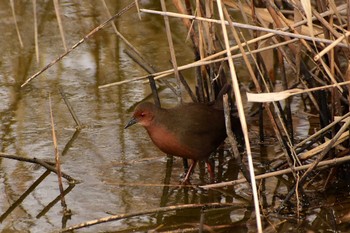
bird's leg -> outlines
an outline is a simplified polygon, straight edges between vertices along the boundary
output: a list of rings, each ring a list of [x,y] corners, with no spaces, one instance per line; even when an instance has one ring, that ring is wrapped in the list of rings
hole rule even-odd
[[[215,182],[215,173],[214,168],[215,170],[214,166],[215,167],[213,163],[213,161],[207,160],[206,161],[207,169],[210,176],[210,182],[213,183]]]
[[[189,168],[188,164],[188,160],[185,158],[183,158],[183,162],[184,172],[187,174]]]
[[[188,170],[186,175],[182,182],[182,184],[186,184],[190,183],[189,180],[190,176],[192,173],[195,167],[197,162],[196,160],[192,160],[192,163]]]

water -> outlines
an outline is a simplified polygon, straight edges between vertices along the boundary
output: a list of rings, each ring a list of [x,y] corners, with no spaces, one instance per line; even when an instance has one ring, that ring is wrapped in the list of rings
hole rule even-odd
[[[1,2],[0,12],[2,29],[0,36],[2,56],[0,62],[0,140],[1,152],[27,158],[54,161],[54,150],[49,107],[50,95],[59,151],[63,154],[61,158],[62,171],[79,181],[65,197],[68,209],[72,211],[72,217],[65,221],[59,199],[53,203],[59,194],[57,176],[52,173],[47,176],[30,192],[26,192],[41,175],[45,174],[45,169],[37,165],[10,159],[0,159],[0,212],[2,221],[0,231],[5,232],[54,232],[64,227],[117,214],[141,212],[172,205],[211,203],[222,203],[222,208],[204,210],[200,208],[133,217],[80,230],[79,232],[134,231],[144,231],[161,226],[176,229],[189,225],[197,229],[201,213],[208,226],[222,226],[220,232],[240,232],[255,231],[255,222],[252,208],[250,188],[246,183],[222,190],[207,191],[196,188],[182,188],[177,185],[183,171],[181,159],[170,160],[154,147],[143,129],[136,126],[123,130],[130,116],[132,106],[150,94],[149,87],[141,82],[103,89],[98,89],[101,85],[147,74],[124,53],[125,45],[115,35],[111,26],[105,28],[23,88],[19,86],[33,74],[64,52],[52,2],[37,3],[39,62],[36,61],[34,42],[33,13],[31,1],[23,3],[16,2],[15,8],[18,24],[24,47],[19,46],[9,3]],[[142,14],[141,22],[133,9],[115,21],[118,29],[145,57],[149,62],[157,66],[159,70],[170,69],[168,46],[162,17]],[[102,5],[89,2],[74,3],[61,1],[61,11],[66,41],[69,48],[107,18],[107,13]],[[180,20],[171,19],[179,66],[193,61],[193,55]],[[253,149],[257,168],[265,161],[258,159],[261,154],[273,159],[281,151],[271,138],[266,145],[261,146],[255,141]],[[229,180],[237,177],[237,167],[229,156],[216,161],[220,168],[218,175],[220,180]],[[275,188],[285,195],[286,189],[274,177],[265,182],[265,195],[269,206],[278,206],[274,192]],[[312,226],[320,217],[332,215],[321,207],[312,210],[304,222],[308,229],[335,229],[322,223]],[[57,88],[62,89],[83,126],[80,131],[76,131],[76,125]],[[160,93],[164,105],[175,105],[178,98],[170,91],[166,90]],[[309,119],[298,119],[297,134],[304,137],[310,129]],[[209,180],[202,167],[201,174],[197,168],[193,178],[193,184],[205,184]],[[126,1],[107,2],[112,15],[126,5]],[[295,219],[283,223],[280,232],[293,231],[297,225]],[[159,4],[144,0],[141,7],[159,9]],[[281,224],[281,217],[270,218],[271,223]],[[22,201],[11,211],[11,207],[21,197]],[[187,78],[193,77],[192,71],[186,71]],[[332,211],[344,213],[342,209],[336,208]],[[64,179],[64,188],[68,188],[68,182]],[[329,198],[337,196],[331,193]]]

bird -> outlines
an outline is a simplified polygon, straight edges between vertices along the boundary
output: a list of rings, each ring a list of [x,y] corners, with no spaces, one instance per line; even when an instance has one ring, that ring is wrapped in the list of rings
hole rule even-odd
[[[150,102],[142,102],[135,107],[131,118],[126,125],[125,129],[135,124],[139,124],[145,128],[149,136],[155,145],[163,152],[167,154],[192,160],[192,163],[183,181],[184,184],[189,183],[190,176],[198,161],[205,160],[212,183],[215,179],[214,168],[209,161],[210,156],[223,142],[227,138],[224,111],[222,105],[222,96],[227,92],[230,87],[224,86],[218,95],[217,100],[210,103],[185,103],[169,109],[158,107]],[[240,123],[238,117],[231,117],[232,125],[240,128]]]

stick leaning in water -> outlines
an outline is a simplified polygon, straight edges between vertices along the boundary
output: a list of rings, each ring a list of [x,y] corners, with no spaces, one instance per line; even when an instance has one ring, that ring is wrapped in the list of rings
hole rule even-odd
[[[125,7],[120,11],[116,14],[95,28],[83,38],[75,44],[68,50],[64,53],[62,54],[54,60],[52,61],[39,71],[26,80],[21,86],[22,87],[24,87],[26,85],[35,78],[48,69],[62,59],[80,45],[88,39],[97,32],[103,28],[110,22],[123,14],[130,9],[135,5],[135,2],[131,2],[130,4]]]
[[[318,87],[307,89],[306,90],[302,89],[292,89],[279,92],[263,93],[246,93],[248,102],[270,102],[283,100],[293,95],[295,95],[314,91],[321,90],[334,87],[339,87],[343,85],[350,84],[350,81],[344,81],[346,82],[342,82],[334,84]]]

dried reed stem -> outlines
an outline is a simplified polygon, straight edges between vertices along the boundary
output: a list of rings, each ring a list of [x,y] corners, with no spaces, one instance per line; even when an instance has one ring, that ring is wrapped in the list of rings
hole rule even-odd
[[[27,162],[40,165],[48,170],[57,174],[58,173],[54,165],[55,165],[55,163],[47,161],[42,160],[37,158],[27,158],[13,154],[3,153],[0,152],[0,158],[4,158],[16,160],[20,161]],[[73,178],[67,174],[66,175],[63,171],[62,173],[62,177],[66,179],[71,183],[77,183],[78,181]]]
[[[54,146],[55,158],[55,162],[57,173],[58,180],[58,184],[61,196],[61,204],[64,209],[64,213],[67,208],[67,207],[64,196],[63,194],[64,190],[62,182],[62,174],[61,169],[60,156],[57,143],[57,139],[56,135],[54,122],[53,115],[51,99],[51,95],[49,93],[49,101],[50,117],[51,121],[52,137]]]
[[[59,91],[69,111],[77,126],[77,128],[79,131],[82,127],[82,125],[74,110],[66,96],[62,88],[59,88]]]
[[[322,38],[317,38],[301,34],[298,34],[284,31],[291,29],[288,27],[283,27],[279,30],[261,27],[253,25],[240,23],[236,22],[232,22],[233,26],[244,29],[247,29],[270,33],[269,36],[270,37],[277,35],[282,36],[286,36],[294,38],[302,39],[310,41],[314,41],[319,43],[332,44],[333,40],[326,39]],[[170,12],[162,12],[154,10],[144,9],[140,9],[141,12],[149,13],[153,14],[157,14],[165,16],[170,16],[180,18],[186,18],[188,19],[204,21],[213,23],[220,24],[220,20],[212,19],[201,17],[176,13]],[[344,43],[338,43],[337,45],[341,47],[347,48],[348,47],[346,43],[346,41],[342,42]],[[229,25],[229,21],[225,21],[225,25]],[[295,27],[300,24],[295,24],[291,26]]]
[[[215,59],[213,59],[220,56],[225,55],[226,51],[227,50],[223,50],[214,54],[197,61],[181,66],[178,67],[179,72],[180,71],[188,69],[220,62],[227,61],[228,59],[227,57]],[[169,69],[164,71],[152,73],[153,74],[133,78],[121,81],[111,83],[99,86],[100,89],[126,84],[132,82],[141,81],[148,78],[150,75],[154,76],[155,80],[157,80],[168,76],[173,74],[174,73],[174,69]],[[275,48],[295,42],[296,38],[295,40],[287,41],[288,42],[283,42],[263,48],[255,50],[248,52],[246,52],[247,55],[251,54],[255,54],[264,51]],[[246,43],[241,43],[243,47],[244,46],[254,43],[259,40],[262,39],[266,38],[266,36],[262,36],[258,38],[260,39],[253,39],[249,41]],[[241,54],[232,55],[233,60],[234,59],[241,58],[243,54]],[[238,45],[231,47],[231,51],[238,49]]]
[[[319,162],[316,166],[316,169],[320,170],[323,169],[327,169],[327,168],[336,166],[346,162],[350,161],[350,155],[346,155],[348,156],[341,157]],[[238,179],[240,180],[236,180],[225,182],[223,182],[215,184],[211,184],[200,186],[200,188],[209,189],[221,188],[222,187],[231,186],[243,183],[245,183],[248,181],[245,179]],[[294,172],[291,168],[281,170],[267,173],[255,176],[256,180],[264,179],[274,177]],[[306,164],[308,165],[303,165],[295,167],[295,171],[300,171],[305,170],[311,167],[314,164]]]
[[[66,228],[63,229],[59,232],[67,232],[78,229],[108,222],[139,216],[152,214],[156,214],[164,212],[175,211],[180,210],[193,209],[205,207],[208,208],[214,208],[232,206],[236,206],[239,204],[234,204],[224,203],[226,204],[218,203],[208,203],[204,204],[189,204],[173,206],[163,207],[158,208],[144,211],[135,213],[114,215],[94,220],[89,221],[79,224]]]
[[[228,34],[226,28],[222,6],[221,0],[217,0],[217,6],[221,22],[222,33],[224,38],[225,46],[227,54],[231,77],[237,105],[238,109],[238,112],[244,137],[247,152],[249,172],[250,172],[251,186],[253,193],[253,197],[255,209],[255,213],[257,226],[257,232],[262,233],[262,225],[261,221],[259,200],[255,178],[254,168],[249,138],[247,124],[245,116],[244,109],[240,92],[238,81],[236,74],[231,52],[229,43]]]
[[[178,100],[181,104],[182,101],[181,84],[179,72],[176,58],[175,51],[173,43],[172,35],[170,27],[169,19],[167,16],[163,16],[164,20],[167,38],[168,40],[169,47],[171,59],[172,64],[174,68],[174,71],[175,77],[177,81],[178,90],[177,91],[178,96]],[[163,11],[166,12],[166,5],[164,0],[161,0],[161,6]]]
[[[303,182],[310,173],[316,167],[318,163],[320,163],[327,154],[329,151],[341,136],[344,132],[346,129],[347,131],[350,124],[350,118],[347,118],[346,122],[336,134],[331,140],[327,146],[324,149],[319,156],[311,165],[303,175],[300,180],[301,184]]]

